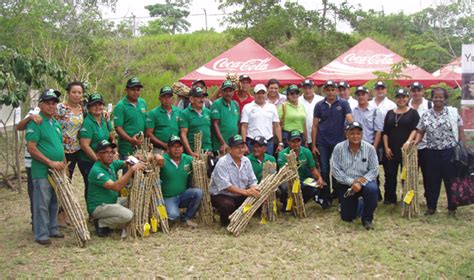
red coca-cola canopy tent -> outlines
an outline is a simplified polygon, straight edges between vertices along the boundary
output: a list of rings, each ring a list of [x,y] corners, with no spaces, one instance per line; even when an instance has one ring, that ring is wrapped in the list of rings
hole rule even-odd
[[[432,73],[435,79],[441,80],[443,82],[454,88],[455,87],[460,87],[462,83],[462,76],[461,57],[457,57],[447,64],[440,69]]]
[[[303,81],[304,77],[297,73],[278,59],[252,39],[247,37],[246,39],[199,68],[193,71],[179,80],[189,86],[195,80],[200,79],[205,81],[207,86],[220,85],[225,79],[227,73],[248,74],[252,80],[252,85],[260,83],[265,83],[270,79],[274,78],[279,80],[282,85],[286,85],[294,83],[299,83]]]
[[[370,38],[366,38],[334,60],[308,77],[314,80],[315,84],[319,85],[323,84],[326,80],[342,81],[346,81],[352,86],[357,86],[367,83],[365,82],[378,78],[373,72],[377,71],[389,73],[393,65],[403,60],[403,58]],[[440,83],[431,74],[415,65],[409,65],[402,71],[402,75],[408,77],[396,81],[403,86],[407,86],[414,81],[422,82],[425,86],[429,86],[433,84]]]

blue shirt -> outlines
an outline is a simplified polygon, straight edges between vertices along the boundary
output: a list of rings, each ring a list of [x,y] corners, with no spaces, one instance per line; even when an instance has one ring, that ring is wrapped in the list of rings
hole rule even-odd
[[[363,129],[363,140],[373,144],[375,139],[375,134],[378,130],[379,132],[383,131],[384,119],[382,112],[374,106],[369,104],[367,108],[361,110],[358,105],[353,109],[352,113],[353,117],[353,121],[357,121],[362,125]]]
[[[344,129],[347,114],[351,114],[350,104],[346,101],[337,97],[336,101],[332,104],[326,103],[326,98],[315,105],[313,116],[319,119],[318,131],[317,135],[316,144],[321,145],[335,145],[340,142],[344,141],[345,137],[345,133]]]

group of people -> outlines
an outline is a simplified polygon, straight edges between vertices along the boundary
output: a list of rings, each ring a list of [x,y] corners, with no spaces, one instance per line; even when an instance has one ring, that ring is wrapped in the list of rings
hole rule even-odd
[[[87,210],[94,223],[97,235],[106,237],[113,228],[121,228],[134,217],[119,193],[129,182],[135,171],[145,168],[143,162],[136,163],[128,159],[142,143],[143,135],[149,138],[155,150],[152,159],[161,167],[162,189],[169,220],[182,222],[191,227],[198,226],[191,220],[197,212],[203,195],[201,189],[191,187],[192,159],[198,156],[194,143],[196,133],[202,133],[201,148],[218,162],[212,168],[210,192],[212,204],[220,216],[220,223],[225,227],[229,222],[229,215],[239,207],[248,196],[260,196],[258,183],[261,179],[263,162],[276,162],[279,168],[286,164],[286,153],[295,152],[299,163],[298,173],[305,202],[313,200],[324,209],[330,208],[335,198],[339,201],[342,221],[352,221],[360,216],[365,229],[373,229],[373,215],[381,196],[379,185],[379,164],[383,165],[385,175],[384,204],[396,204],[398,200],[396,189],[398,172],[402,162],[402,149],[417,145],[427,204],[426,215],[435,215],[442,179],[445,183],[450,215],[455,215],[456,207],[450,203],[450,183],[456,171],[450,160],[456,142],[464,140],[462,121],[456,109],[447,105],[448,94],[444,88],[431,89],[431,100],[425,99],[423,84],[414,81],[408,89],[397,89],[394,102],[387,97],[387,85],[382,81],[377,81],[373,87],[374,99],[367,87],[356,86],[353,99],[348,82],[327,80],[321,88],[324,97],[315,93],[316,87],[311,79],[304,80],[300,85],[289,84],[283,94],[278,80],[272,79],[266,84],[257,84],[251,93],[251,76],[240,75],[238,85],[226,79],[218,89],[218,97],[214,100],[208,96],[205,81],[194,81],[188,97],[175,100],[173,89],[168,86],[161,88],[158,97],[161,105],[149,111],[146,102],[140,96],[144,87],[138,78],[130,78],[125,85],[125,96],[115,105],[112,114],[104,111],[105,102],[99,93],[90,94],[84,106],[84,85],[74,81],[67,86],[65,102],[59,103],[61,92],[49,89],[40,94],[38,107],[28,113],[18,126],[19,130],[26,130],[27,152],[25,156],[33,229],[36,242],[43,245],[51,244],[50,238],[63,238],[58,228],[68,222],[58,217],[61,211],[48,177],[48,169],[67,169],[71,178],[77,164],[83,178]],[[285,210],[288,186],[282,185],[277,193]],[[118,169],[123,169],[123,176],[117,177]]]

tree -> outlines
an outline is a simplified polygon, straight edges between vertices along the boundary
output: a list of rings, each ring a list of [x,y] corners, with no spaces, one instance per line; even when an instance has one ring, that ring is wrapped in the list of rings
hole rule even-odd
[[[30,56],[22,54],[15,50],[4,46],[0,46],[0,105],[10,106],[15,109],[24,103],[28,103],[30,90],[35,89],[42,89],[47,79],[52,79],[61,84],[66,76],[66,72],[56,65],[48,62],[46,59],[38,55]],[[17,189],[21,191],[20,161],[21,147],[16,129],[16,114],[13,114],[13,142],[9,141],[9,131],[5,127],[12,115],[10,112],[10,116],[3,122],[6,149],[5,147],[0,153],[3,158],[5,166],[5,170],[0,174],[4,183],[11,187],[9,170],[10,172],[10,167],[14,171],[17,181]],[[10,159],[14,157],[14,162]]]
[[[168,33],[169,34],[175,34],[179,32],[185,32],[189,30],[190,24],[186,19],[190,13],[188,10],[189,8],[190,0],[166,0],[166,4],[157,4],[145,6],[145,7],[149,12],[150,16],[159,18],[153,21],[152,21],[145,27],[140,30],[147,35]]]

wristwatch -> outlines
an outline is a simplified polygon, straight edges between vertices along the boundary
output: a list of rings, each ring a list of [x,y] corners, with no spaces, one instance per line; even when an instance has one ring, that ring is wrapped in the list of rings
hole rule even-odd
[[[277,144],[280,146],[284,146],[284,143],[281,142]]]

